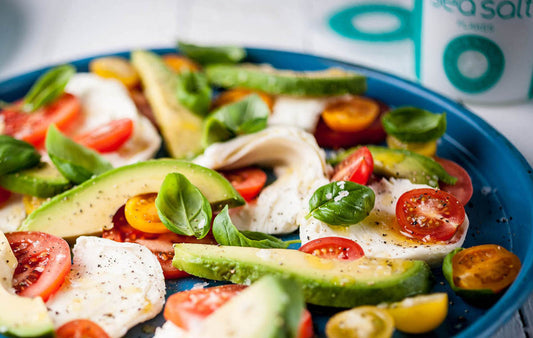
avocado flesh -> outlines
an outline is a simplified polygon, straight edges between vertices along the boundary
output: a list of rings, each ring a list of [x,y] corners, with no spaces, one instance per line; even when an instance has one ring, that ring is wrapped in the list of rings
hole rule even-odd
[[[199,277],[217,280],[225,280],[237,283],[253,282],[265,275],[274,275],[294,279],[302,285],[304,296],[308,303],[326,306],[349,307],[384,302],[398,301],[406,297],[429,292],[432,285],[430,267],[422,261],[370,258],[365,257],[352,261],[342,261],[323,259],[296,250],[276,249],[261,249],[246,247],[235,247],[194,244],[176,244],[173,265],[179,269]]]
[[[299,285],[294,281],[272,276],[265,276],[237,295],[204,320],[199,328],[191,332],[190,336],[198,338],[224,337],[241,338],[255,337],[260,338],[296,337],[299,323],[304,306],[304,299]]]
[[[168,159],[162,159],[143,162],[117,168],[95,177],[53,198],[31,213],[19,228],[18,231],[42,231],[73,241],[77,236],[99,234],[104,230],[112,227],[112,219],[117,210],[131,197],[141,194],[158,192],[166,175],[175,172],[181,173],[194,185],[201,191],[213,207],[218,210],[227,204],[231,207],[244,204],[244,200],[224,177],[210,169],[184,161]]]
[[[144,92],[153,110],[158,125],[164,138],[167,149],[170,155],[175,158],[191,158],[201,152],[202,148],[201,143],[202,129],[203,119],[190,111],[179,103],[177,94],[178,82],[178,75],[172,72],[164,63],[159,56],[151,52],[145,51],[133,51],[131,55],[132,64],[140,76],[144,88]]]
[[[42,162],[38,166],[15,173],[5,175],[0,177],[0,186],[13,192],[39,197],[44,198],[53,196],[63,191],[69,187],[70,183],[53,165]]]
[[[206,73],[210,82],[216,85],[227,88],[242,87],[257,90],[276,95],[311,96],[324,96],[348,94],[363,94],[366,90],[366,77],[360,74],[337,69],[329,69],[324,71],[304,72],[298,72],[283,70],[278,70],[265,65],[261,66],[250,64],[229,65],[223,64],[206,66]]]
[[[40,297],[31,298],[27,297],[22,297],[8,291],[11,287],[11,283],[17,260],[12,251],[4,234],[0,230],[0,261],[2,265],[0,267],[0,280],[2,283],[0,286],[0,333],[20,337],[29,337],[52,336],[54,328],[53,324],[49,316],[45,305]]]

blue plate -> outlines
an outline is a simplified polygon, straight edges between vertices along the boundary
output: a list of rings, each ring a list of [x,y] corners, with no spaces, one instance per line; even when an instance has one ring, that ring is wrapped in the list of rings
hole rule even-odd
[[[484,121],[456,103],[416,84],[382,72],[325,58],[295,53],[261,49],[247,49],[248,54],[247,61],[257,63],[268,63],[277,68],[297,70],[320,70],[332,67],[338,67],[359,72],[369,77],[367,95],[381,100],[392,106],[412,105],[432,111],[447,113],[448,129],[439,146],[438,155],[452,160],[462,165],[471,176],[474,188],[474,194],[466,209],[471,224],[464,247],[488,243],[501,245],[518,255],[522,263],[522,269],[517,279],[498,302],[487,310],[472,307],[454,295],[442,276],[440,269],[433,269],[437,282],[433,291],[449,293],[451,303],[446,321],[434,332],[436,336],[446,336],[456,335],[460,337],[489,336],[507,321],[527,298],[533,287],[531,282],[533,261],[533,176],[531,167],[511,143]],[[0,83],[0,100],[10,101],[23,97],[31,85],[47,68],[20,75]],[[161,315],[152,320],[139,325],[131,330],[127,336],[150,336],[153,328],[165,322]],[[195,284],[207,281],[194,278],[186,278],[182,280],[167,282],[168,294],[190,288]],[[323,337],[325,323],[332,310],[312,307],[317,333]],[[71,62],[80,71],[86,71],[92,57]],[[161,54],[177,51],[174,49],[158,49],[154,51]],[[129,57],[128,51],[113,55]]]

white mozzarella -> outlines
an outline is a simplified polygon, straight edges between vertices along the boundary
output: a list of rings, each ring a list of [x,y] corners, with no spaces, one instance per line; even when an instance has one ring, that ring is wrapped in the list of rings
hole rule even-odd
[[[366,256],[371,257],[412,259],[423,260],[432,265],[440,264],[446,254],[463,244],[468,228],[469,222],[467,217],[453,238],[449,242],[435,243],[425,243],[409,239],[399,233],[396,229],[398,228],[395,213],[396,204],[399,197],[407,191],[419,188],[431,188],[427,185],[413,184],[408,179],[383,179],[370,185],[375,193],[375,205],[369,216],[359,223],[348,226],[330,226],[314,218],[305,219],[306,211],[302,212],[299,217],[300,229],[300,237],[302,241],[302,245],[314,239],[330,236],[337,236],[352,239],[361,246]]]
[[[82,106],[82,116],[72,128],[69,133],[76,134],[81,134],[116,119],[129,118],[134,122],[134,129],[131,137],[118,151],[102,155],[116,167],[138,162],[152,158],[158,150],[161,144],[161,138],[149,120],[140,114],[123,84],[113,79],[106,79],[90,73],[77,73],[70,80],[65,90],[79,98]]]
[[[278,96],[275,100],[272,113],[268,120],[268,124],[274,126],[274,125],[291,126],[297,127],[311,133],[315,130],[321,114],[325,107],[329,99],[330,98],[305,98],[286,96]]]
[[[0,208],[0,231],[5,232],[14,232],[26,217],[26,213],[22,199],[24,197],[20,194],[12,193],[10,197]]]
[[[325,152],[319,148],[313,136],[297,128],[285,127],[270,127],[260,132],[238,137],[227,142],[214,144],[208,147],[202,155],[195,159],[195,163],[214,169],[231,169],[245,167],[251,165],[259,165],[272,167],[277,178],[274,182],[263,189],[259,195],[256,202],[248,203],[244,206],[230,210],[230,216],[236,227],[243,230],[259,231],[272,234],[288,233],[297,229],[297,216],[300,210],[306,206],[309,198],[318,187],[328,182],[326,175],[328,167],[325,161]]]
[[[156,328],[155,334],[153,338],[176,338],[187,337],[187,331],[186,331],[175,325],[171,322],[167,321],[160,327]]]
[[[147,248],[135,243],[121,243],[106,239],[95,237],[78,237],[73,250],[73,263],[72,268],[63,285],[46,304],[56,328],[71,320],[82,318],[90,319],[99,325],[112,337],[120,337],[125,335],[129,328],[154,317],[162,310],[165,300],[165,281],[161,267],[157,259]]]

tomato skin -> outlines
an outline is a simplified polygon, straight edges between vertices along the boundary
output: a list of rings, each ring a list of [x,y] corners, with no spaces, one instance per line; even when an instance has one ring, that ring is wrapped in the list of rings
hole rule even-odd
[[[300,322],[299,328],[298,331],[297,338],[310,338],[314,337],[314,332],[312,318],[310,312],[306,309],[304,309]]]
[[[12,194],[9,190],[3,189],[5,188],[0,187],[0,208],[8,201]]]
[[[309,242],[299,248],[299,251],[314,255],[321,258],[343,260],[355,260],[364,256],[364,250],[354,241],[346,238],[333,236],[331,237],[325,237],[316,239]]]
[[[109,338],[109,335],[97,324],[92,321],[85,319],[77,319],[68,322],[64,324],[57,329],[55,333],[55,338]]]
[[[439,181],[439,188],[453,195],[464,205],[468,203],[471,198],[473,194],[473,187],[471,179],[469,175],[465,169],[458,164],[452,161],[443,158],[435,157],[435,161],[439,163],[445,170],[449,174],[457,178],[457,181],[455,185],[449,185]]]
[[[160,220],[155,204],[155,200],[157,197],[157,193],[148,193],[146,194],[137,195],[128,199],[125,205],[125,209],[124,210],[126,219],[129,225],[140,231],[151,233],[165,233],[170,232]]]
[[[341,98],[329,103],[323,111],[321,116],[328,127],[335,131],[346,132],[354,132],[363,130],[370,126],[380,113],[380,108],[378,104],[375,100],[359,96],[350,96]]]
[[[128,118],[114,120],[102,125],[73,138],[76,142],[101,153],[106,153],[118,150],[125,142],[129,140],[133,133],[133,121]]]
[[[70,248],[67,242],[61,238],[43,232],[31,231],[15,232],[5,234],[18,262],[13,278],[13,286],[19,296],[32,297],[40,296],[45,302],[56,291],[60,288],[71,268],[71,259]]]
[[[367,184],[369,179],[372,174],[374,166],[373,158],[371,153],[367,147],[363,146],[346,158],[334,168],[334,172],[331,181],[351,181],[363,185]]]
[[[386,134],[383,128],[381,121],[382,116],[390,109],[386,104],[376,100],[380,108],[380,112],[378,116],[367,128],[360,131],[352,132],[346,132],[336,131],[327,126],[323,119],[321,117],[315,130],[314,135],[320,147],[331,148],[335,149],[342,148],[348,148],[356,145],[365,144],[375,144],[383,142],[386,138]]]
[[[465,219],[465,213],[463,205],[452,195],[442,190],[427,188],[422,188],[409,191],[401,195],[397,201],[396,210],[396,217],[402,234],[410,238],[415,238],[425,242],[445,241],[451,239]]]
[[[255,198],[260,192],[266,183],[267,177],[266,173],[262,170],[258,168],[248,167],[234,170],[224,171],[221,172],[223,175],[241,195],[248,203]]]
[[[124,212],[124,205],[116,213],[113,218],[113,228],[103,231],[102,237],[110,239],[119,242],[131,242],[140,244],[148,248],[157,258],[162,268],[165,279],[175,279],[190,275],[172,266],[172,260],[174,256],[173,243],[190,243],[213,244],[217,244],[210,233],[202,239],[197,239],[192,236],[183,236],[171,232],[162,234],[157,234],[142,232],[132,227],[127,223]]]
[[[468,248],[457,252],[452,259],[453,281],[456,287],[468,290],[473,290],[490,289],[493,293],[498,293],[505,289],[516,279],[521,267],[521,263],[518,257],[501,246],[492,244],[486,244]]]
[[[11,136],[28,142],[35,146],[40,146],[44,141],[49,125],[55,124],[58,129],[62,131],[66,130],[78,117],[81,111],[81,103],[76,97],[66,92],[54,102],[31,113],[26,113],[19,111],[15,108],[9,108],[1,112],[4,120],[4,133]]]

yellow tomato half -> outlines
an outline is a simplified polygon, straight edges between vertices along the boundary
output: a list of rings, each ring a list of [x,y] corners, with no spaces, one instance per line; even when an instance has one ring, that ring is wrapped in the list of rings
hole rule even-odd
[[[95,74],[104,78],[113,78],[118,80],[124,84],[129,89],[136,87],[140,82],[139,76],[128,60],[120,57],[103,57],[92,60],[89,65],[90,71]]]
[[[380,108],[377,102],[369,98],[358,96],[350,96],[352,97],[336,100],[328,104],[322,113],[322,117],[327,126],[336,131],[345,132],[354,132],[363,130],[370,126],[378,116],[380,112]]]
[[[196,63],[190,59],[184,56],[175,54],[168,54],[161,56],[165,64],[176,73],[179,73],[187,70],[188,71],[195,72],[200,70],[200,66]]]
[[[216,109],[224,105],[234,103],[253,93],[257,94],[263,101],[268,107],[270,111],[272,111],[274,103],[273,97],[263,92],[255,91],[249,89],[243,88],[235,88],[225,91],[217,96],[212,105],[212,109]]]
[[[401,141],[395,137],[388,135],[386,139],[387,144],[389,148],[398,149],[404,149],[412,151],[425,156],[432,157],[436,154],[437,146],[437,141],[423,142],[410,142],[406,143]]]
[[[340,312],[330,318],[326,325],[326,334],[328,338],[387,338],[392,336],[394,329],[394,321],[387,311],[378,308],[374,306],[361,306],[345,311]]]
[[[165,233],[169,231],[160,220],[155,204],[155,200],[158,194],[154,193],[148,193],[135,196],[129,199],[126,203],[124,211],[127,222],[134,228],[141,231],[149,233]]]

